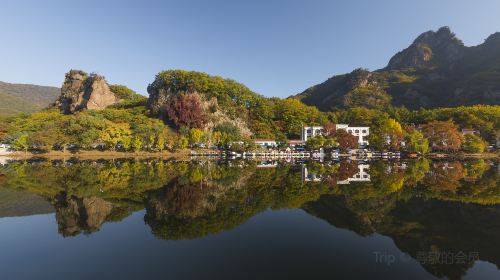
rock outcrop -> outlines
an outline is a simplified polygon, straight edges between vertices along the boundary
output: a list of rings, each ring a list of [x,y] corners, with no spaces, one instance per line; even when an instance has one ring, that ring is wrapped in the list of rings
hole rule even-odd
[[[193,111],[193,106],[181,106],[184,110],[185,114],[189,114],[193,115],[199,111],[203,116],[203,124],[199,128],[209,132],[222,123],[230,123],[238,128],[242,136],[250,137],[252,133],[246,121],[246,110],[238,106],[231,94],[233,94],[229,88],[220,90],[221,92],[228,91],[216,97],[213,93],[206,92],[210,90],[198,85],[198,81],[186,81],[176,76],[177,71],[166,71],[169,76],[163,76],[167,74],[160,73],[156,78],[154,82],[148,86],[149,97],[147,101],[147,106],[151,113],[164,119],[165,121],[170,122],[172,118],[167,113],[168,106],[172,105],[170,101],[182,95],[196,96],[196,98],[189,99],[191,103],[194,99],[199,104],[200,110]],[[204,82],[211,83],[226,82],[217,77],[206,76]],[[205,73],[191,72],[186,72],[186,75],[192,75],[196,78],[197,75],[207,75]],[[226,102],[222,106],[221,102]]]
[[[96,74],[88,74],[79,70],[72,70],[65,75],[65,80],[61,89],[61,94],[55,104],[55,106],[61,109],[65,114],[69,114],[86,109],[97,110],[101,110],[109,106],[121,101],[111,90],[104,77]]]
[[[463,42],[457,38],[448,27],[442,27],[437,32],[429,31],[422,34],[407,48],[393,56],[388,63],[387,69],[396,69],[413,68],[423,66],[428,66],[432,64],[441,63],[452,64],[460,57],[461,53],[465,48]]]

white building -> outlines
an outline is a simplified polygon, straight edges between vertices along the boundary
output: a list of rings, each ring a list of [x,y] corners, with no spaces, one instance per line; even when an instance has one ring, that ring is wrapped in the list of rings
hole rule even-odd
[[[337,131],[339,129],[343,129],[345,130],[352,135],[357,137],[359,146],[365,146],[369,144],[368,140],[367,139],[369,135],[369,127],[350,127],[349,125],[345,124],[337,124],[336,127]]]
[[[324,130],[323,126],[313,126],[311,127],[303,127],[302,129],[301,136],[301,140],[305,142],[306,140],[307,142],[308,138],[314,137],[319,135],[323,135],[324,131]]]
[[[257,139],[253,142],[258,146],[262,148],[274,148],[278,146],[276,141],[271,139]]]
[[[343,129],[352,135],[357,137],[359,146],[365,146],[369,144],[367,138],[370,132],[369,133],[370,127],[351,127],[346,124],[336,124],[336,130]],[[325,133],[324,127],[320,126],[313,126],[309,127],[302,127],[301,140],[306,142],[308,138],[317,136]]]

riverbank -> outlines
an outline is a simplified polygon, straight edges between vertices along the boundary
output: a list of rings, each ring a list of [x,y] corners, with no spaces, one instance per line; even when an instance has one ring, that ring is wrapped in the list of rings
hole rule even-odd
[[[160,152],[150,152],[146,151],[134,152],[107,151],[89,150],[80,150],[78,151],[52,151],[44,153],[20,152],[14,152],[3,156],[18,160],[22,159],[39,158],[37,157],[52,159],[66,159],[70,158],[85,159],[102,159],[125,158],[166,158],[164,159],[173,158],[187,158],[191,155],[191,150],[181,150],[174,153],[166,151]]]
[[[157,151],[153,152],[146,151],[134,152],[108,151],[89,150],[69,151],[64,152],[60,151],[52,151],[44,153],[22,152],[14,152],[0,156],[16,160],[37,158],[60,159],[67,159],[71,158],[84,159],[103,159],[126,158],[148,158],[181,159],[186,159],[191,157],[204,158],[221,158],[221,151],[215,150],[193,150],[186,149],[173,152],[165,151],[161,152]],[[452,159],[456,160],[476,158],[479,159],[500,159],[500,154],[498,153],[482,153],[478,154],[456,153],[430,153],[424,156],[430,159]],[[263,152],[256,152],[254,153],[246,153],[246,157],[261,158],[280,158],[287,157],[287,153],[271,153],[265,156],[259,156]],[[342,154],[338,157],[358,157],[354,154]],[[416,156],[406,156],[402,155],[401,158],[416,158]],[[367,159],[380,157],[361,157]],[[300,155],[309,155],[304,152]],[[307,156],[299,156],[304,158]],[[311,155],[307,157],[313,158]]]

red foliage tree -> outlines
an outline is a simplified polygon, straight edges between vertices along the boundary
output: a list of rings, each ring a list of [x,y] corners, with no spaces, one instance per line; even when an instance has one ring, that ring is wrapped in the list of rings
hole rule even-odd
[[[202,129],[205,125],[207,121],[206,117],[201,104],[201,98],[199,94],[195,93],[190,94],[182,93],[175,96],[171,97],[168,101],[164,106],[164,111],[166,114],[167,120],[170,121],[178,128],[185,126],[189,128],[197,128]]]
[[[458,126],[451,120],[446,121],[433,121],[426,124],[422,126],[422,132],[429,141],[430,146],[433,150],[444,151],[456,151],[460,149],[462,142],[462,136],[458,130]]]
[[[334,130],[332,134],[332,138],[333,136],[339,144],[339,147],[342,152],[346,151],[350,148],[354,148],[358,147],[358,138],[347,132],[346,130],[342,129],[337,129],[339,130]]]

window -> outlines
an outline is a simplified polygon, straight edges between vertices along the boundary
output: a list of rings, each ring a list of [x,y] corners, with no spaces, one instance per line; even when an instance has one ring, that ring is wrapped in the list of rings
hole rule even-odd
[[[308,129],[307,132],[307,133],[311,134],[309,133],[312,133],[312,130],[310,129]]]
[[[366,130],[362,130],[362,133],[366,133],[368,131]]]
[[[363,178],[367,178],[368,176],[367,175],[363,175]]]
[[[352,130],[350,129],[347,131],[350,133],[352,133]]]
[[[359,133],[359,130],[355,130],[355,133]]]

